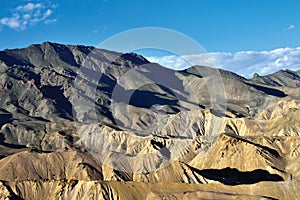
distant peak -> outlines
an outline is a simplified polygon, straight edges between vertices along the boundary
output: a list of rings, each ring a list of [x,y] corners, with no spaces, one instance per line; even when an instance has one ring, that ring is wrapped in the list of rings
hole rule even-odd
[[[47,41],[45,42],[44,42],[40,45],[48,45],[57,44],[52,42]]]
[[[253,78],[258,77],[259,77],[259,74],[258,73],[254,73],[253,76]]]
[[[43,42],[43,43],[39,45],[44,46],[62,46],[62,44],[60,44],[52,42],[46,41],[47,42]],[[63,46],[64,46],[64,45],[63,44]]]

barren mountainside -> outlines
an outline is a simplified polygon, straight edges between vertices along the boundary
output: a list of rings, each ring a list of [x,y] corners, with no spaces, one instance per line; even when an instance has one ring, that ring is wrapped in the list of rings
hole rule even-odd
[[[67,45],[46,42],[19,49],[0,51],[0,199],[300,199],[300,137],[300,71],[282,70],[266,76],[254,75],[252,79],[246,79],[232,72],[201,66],[193,66],[183,71],[173,71],[134,53],[121,53],[92,47]]]

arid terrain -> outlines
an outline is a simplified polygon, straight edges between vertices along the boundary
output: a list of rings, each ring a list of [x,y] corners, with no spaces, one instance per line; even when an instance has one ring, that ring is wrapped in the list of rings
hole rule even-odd
[[[132,53],[124,54],[92,47],[67,45],[46,42],[19,49],[0,51],[0,199],[138,199],[300,199],[300,71],[282,70],[266,76],[255,74],[250,80],[231,72],[202,66],[193,66],[183,71],[175,71],[151,62],[139,55]]]

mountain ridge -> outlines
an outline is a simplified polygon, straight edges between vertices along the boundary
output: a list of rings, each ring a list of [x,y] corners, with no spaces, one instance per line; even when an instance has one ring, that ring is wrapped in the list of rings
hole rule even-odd
[[[103,49],[98,49],[97,47],[93,46],[80,45],[68,44],[63,44],[55,42],[46,41],[46,42],[34,44],[32,44],[27,47],[18,48],[8,49],[1,50],[0,52],[5,52],[20,51],[32,48],[33,47],[37,47],[39,48],[44,47],[47,45],[58,47],[62,47],[77,48],[82,50],[86,55],[92,51],[92,50],[97,49],[97,50],[115,53],[121,55],[125,55],[129,54],[134,55],[138,57],[141,57],[141,59],[146,60],[148,60],[146,58],[141,55],[139,55],[135,53],[117,52],[109,50]],[[269,76],[275,73],[282,72],[287,72],[299,74],[300,72],[299,73],[300,70],[295,71],[288,69],[284,70],[279,70],[270,74],[269,74],[262,76],[261,76],[256,73],[254,73],[258,76],[263,77]],[[225,73],[231,73],[241,78],[246,79],[246,78],[235,73],[230,71],[224,70],[220,68],[213,68],[219,70],[220,70]],[[190,66],[189,68],[182,70],[178,70],[181,71],[191,71],[193,67],[198,67],[196,66]],[[211,66],[197,66],[200,67],[205,67],[209,68]],[[254,78],[249,78],[249,80],[252,79]],[[2,60],[1,60],[2,62],[4,61]]]

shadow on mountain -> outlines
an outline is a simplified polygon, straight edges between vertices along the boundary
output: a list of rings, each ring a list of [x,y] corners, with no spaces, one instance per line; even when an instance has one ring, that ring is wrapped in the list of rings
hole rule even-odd
[[[121,85],[116,84],[114,88],[110,87],[113,85],[107,84],[111,86],[107,86],[106,88],[109,93],[113,92],[112,97],[113,101],[117,103],[123,103],[137,107],[150,109],[153,106],[157,105],[166,106],[172,109],[172,113],[176,113],[180,111],[175,107],[179,107],[179,102],[176,95],[168,88],[161,85],[159,85],[160,89],[162,89],[162,92],[156,92],[145,89],[127,90],[120,86]]]
[[[2,146],[14,149],[19,149],[26,148],[26,147],[25,145],[15,144],[6,143],[5,140],[5,138],[3,134],[0,134],[0,146]],[[0,152],[1,153],[2,153],[4,152]]]
[[[157,64],[149,63],[151,64],[145,64],[141,67],[147,72],[139,72],[142,74],[146,77],[151,80],[151,82],[162,86],[183,92],[186,88],[184,86],[182,81],[176,74],[173,70],[166,68],[163,67]],[[181,98],[181,95],[177,94],[178,97]]]
[[[137,65],[143,65],[149,63],[149,61],[145,58],[137,54],[133,53],[124,53],[126,54],[122,54],[120,57],[126,60],[128,60]]]
[[[254,184],[263,181],[283,181],[284,179],[280,176],[276,174],[270,174],[267,170],[257,169],[253,171],[246,172],[242,172],[234,168],[232,168],[226,167],[228,168],[220,169],[210,169],[200,170],[198,173],[204,177],[208,179],[218,181],[226,185],[230,185],[249,184]]]
[[[266,87],[253,84],[249,83],[245,83],[248,85],[255,88],[256,89],[265,93],[269,95],[275,96],[278,97],[286,97],[287,95],[283,92],[279,90],[271,88]]]
[[[166,94],[163,94],[155,92],[146,91],[136,90],[133,94],[130,99],[129,104],[138,107],[146,108],[148,109],[152,107],[154,105],[161,105],[174,106],[178,105],[178,100],[175,98],[170,99]]]
[[[5,124],[11,122],[12,120],[12,114],[10,113],[1,113],[0,116],[0,128]]]
[[[67,47],[63,45],[60,45],[49,43],[54,49],[57,54],[61,60],[73,66],[81,66],[75,61],[74,56],[70,49]]]
[[[46,98],[50,98],[50,99],[54,100],[58,107],[62,109],[62,113],[65,112],[71,116],[72,116],[72,105],[66,97],[64,96],[63,91],[61,88],[61,86],[43,86],[41,89],[43,93],[43,94]]]
[[[105,92],[106,92],[109,96],[111,99],[111,95],[113,91],[117,84],[117,81],[113,79],[105,74],[101,74],[100,80],[98,82],[97,89]]]
[[[151,142],[151,144],[153,147],[154,148],[159,151],[160,151],[160,153],[164,156],[166,157],[164,158],[170,159],[171,153],[169,149],[167,148],[166,148],[165,144],[162,143],[154,140],[153,139],[149,142]]]
[[[255,143],[240,136],[234,134],[228,133],[226,133],[224,134],[230,137],[232,137],[238,140],[240,140],[246,143],[248,143],[260,148],[262,152],[263,151],[267,152],[269,153],[275,157],[279,157],[281,155],[274,149],[270,148],[266,146],[260,145],[262,144]]]
[[[0,52],[0,60],[1,60],[7,64],[8,66],[19,65],[32,66],[32,64],[20,57],[19,59],[17,56],[13,55],[8,55],[10,54],[4,51],[2,52]]]

